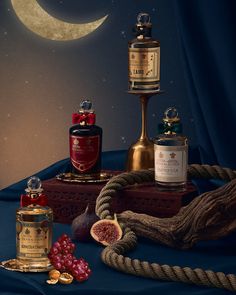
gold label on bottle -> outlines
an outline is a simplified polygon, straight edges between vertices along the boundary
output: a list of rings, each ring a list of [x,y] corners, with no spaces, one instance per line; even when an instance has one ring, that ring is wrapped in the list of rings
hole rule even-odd
[[[46,258],[49,250],[51,246],[51,226],[48,221],[40,222],[31,222],[17,221],[16,225],[17,239],[17,257],[20,258],[32,258],[30,259],[37,258]]]
[[[129,48],[129,80],[135,82],[145,82],[143,81],[150,82],[159,81],[160,79],[160,47],[156,47],[152,48]]]
[[[157,181],[169,183],[172,182],[185,182],[187,178],[187,152],[188,146],[165,146],[154,144],[155,166],[155,180]]]

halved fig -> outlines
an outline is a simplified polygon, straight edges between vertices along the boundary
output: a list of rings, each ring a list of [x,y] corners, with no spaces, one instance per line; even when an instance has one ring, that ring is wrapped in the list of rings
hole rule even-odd
[[[110,245],[117,241],[121,239],[122,235],[122,230],[117,220],[116,216],[115,214],[114,220],[104,219],[95,222],[91,228],[90,232],[92,237],[98,242],[99,242],[105,246]]]

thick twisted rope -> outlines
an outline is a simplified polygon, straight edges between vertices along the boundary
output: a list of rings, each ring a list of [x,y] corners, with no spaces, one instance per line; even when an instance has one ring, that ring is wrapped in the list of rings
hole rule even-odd
[[[232,291],[236,291],[236,276],[233,274],[226,274],[222,272],[214,272],[210,270],[204,270],[199,268],[193,269],[186,267],[164,265],[160,265],[156,263],[150,263],[146,261],[142,261],[124,256],[124,254],[134,248],[137,243],[137,238],[135,233],[128,227],[124,224],[121,224],[124,233],[122,239],[111,245],[106,247],[102,252],[101,257],[103,262],[114,269],[133,275],[168,281],[182,282],[191,284],[202,285],[212,287],[223,288]],[[112,178],[102,190],[99,195],[96,202],[96,214],[102,219],[113,219],[113,218],[110,212],[110,201],[115,196],[117,191],[122,189],[127,186],[141,183],[154,181],[154,172],[152,171],[143,170],[127,173],[123,173]],[[211,178],[229,181],[236,178],[236,171],[226,168],[222,168],[218,166],[200,165],[195,164],[189,166],[188,171],[189,178]]]
[[[188,174],[189,178],[195,178],[214,179],[219,179],[227,181],[234,180],[232,179],[236,178],[236,171],[234,171],[228,168],[223,168],[219,166],[215,165],[214,166],[206,165],[193,164],[188,166]]]

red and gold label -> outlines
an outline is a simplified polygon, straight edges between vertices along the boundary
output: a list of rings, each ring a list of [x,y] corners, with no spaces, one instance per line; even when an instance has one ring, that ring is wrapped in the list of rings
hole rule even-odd
[[[96,163],[99,157],[100,143],[100,135],[83,137],[81,136],[75,136],[71,135],[70,138],[70,157],[72,165],[78,170],[82,173],[85,173],[91,169]]]
[[[160,80],[160,47],[157,47],[153,48],[129,48],[129,77],[130,81],[142,82],[145,81],[149,82],[158,81]]]

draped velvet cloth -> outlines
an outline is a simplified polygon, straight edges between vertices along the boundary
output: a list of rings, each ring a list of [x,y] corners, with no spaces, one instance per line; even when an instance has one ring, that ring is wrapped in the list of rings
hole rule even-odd
[[[102,263],[100,256],[103,247],[94,242],[84,243],[76,242],[76,257],[84,257],[89,263],[92,270],[92,274],[88,281],[80,284],[76,283],[69,285],[47,285],[45,282],[48,277],[46,273],[20,273],[8,271],[0,268],[0,295],[16,295],[39,294],[49,295],[60,294],[103,295],[131,295],[176,294],[183,295],[187,294],[204,295],[215,295],[232,294],[232,292],[221,289],[209,288],[201,286],[188,285],[182,283],[158,281],[141,277],[137,277],[113,270]],[[236,259],[235,251],[236,243],[236,233],[217,241],[200,242],[192,249],[185,251],[170,248],[139,238],[138,245],[134,250],[127,254],[132,258],[136,258],[162,264],[185,266],[196,268],[210,269],[227,273],[235,273]],[[0,261],[6,260],[15,257],[16,253],[15,236],[15,215],[16,209],[19,205],[20,194],[23,192],[26,185],[26,179],[0,191]],[[110,170],[123,170],[126,156],[125,151],[103,153],[103,168]],[[36,174],[42,179],[52,178],[57,174],[67,171],[69,166],[69,159],[60,161]],[[53,242],[63,233],[71,234],[71,229],[69,225],[54,223],[53,228]],[[190,163],[195,163],[199,161],[198,153],[198,149],[190,149]],[[197,182],[198,187],[202,191],[215,188],[208,182]]]
[[[185,78],[187,83],[189,99],[191,103],[198,141],[200,147],[202,162],[212,164],[218,164],[225,167],[236,168],[236,159],[235,155],[236,141],[235,133],[236,121],[236,93],[235,93],[236,81],[236,0],[175,0],[177,22],[185,71]]]
[[[213,164],[236,168],[235,146],[236,106],[234,89],[236,84],[236,33],[235,19],[236,13],[236,0],[175,0],[177,22],[182,49],[187,83],[200,148],[201,162]],[[93,273],[90,279],[83,284],[59,285],[46,285],[47,273],[27,274],[12,272],[0,269],[0,294],[9,295],[44,294],[118,295],[169,294],[208,294],[233,294],[226,290],[202,287],[173,282],[164,282],[141,278],[117,272],[109,268],[101,262],[100,255],[103,248],[99,245],[91,242],[86,244],[82,243],[77,243],[76,257],[82,256],[90,263]],[[192,249],[187,251],[176,250],[145,240],[139,239],[138,247],[128,256],[163,264],[197,267],[230,273],[235,273],[236,259],[235,251],[236,241],[235,233],[228,237],[217,241],[201,242]],[[19,197],[27,182],[24,180],[0,191],[0,261],[15,257],[15,211],[19,204]],[[125,151],[103,154],[103,168],[119,170],[124,168]],[[68,170],[69,160],[65,159],[46,169],[37,174],[41,179],[47,179],[53,177],[57,174]],[[71,234],[70,225],[54,224],[54,240],[63,233]],[[201,191],[213,188],[211,183],[197,182]],[[200,162],[198,155],[195,150],[190,155],[190,162]]]

